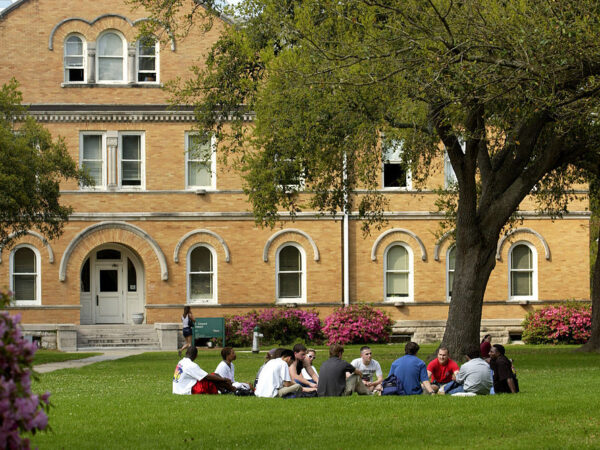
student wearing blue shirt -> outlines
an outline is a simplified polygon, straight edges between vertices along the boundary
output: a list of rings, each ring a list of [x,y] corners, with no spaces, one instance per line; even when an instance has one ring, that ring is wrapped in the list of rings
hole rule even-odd
[[[414,342],[408,342],[405,347],[405,356],[397,359],[392,364],[389,375],[394,374],[398,380],[400,380],[407,395],[419,395],[423,393],[423,390],[430,395],[435,394],[429,381],[425,363],[416,356],[420,348],[418,344]]]

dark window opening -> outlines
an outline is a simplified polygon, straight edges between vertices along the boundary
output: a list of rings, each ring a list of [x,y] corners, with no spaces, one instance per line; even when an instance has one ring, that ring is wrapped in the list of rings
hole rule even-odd
[[[407,187],[407,173],[405,169],[402,164],[390,163],[385,163],[384,166],[384,187]]]
[[[80,286],[81,292],[89,293],[90,291],[90,260],[91,259],[87,258],[82,268],[81,273],[81,281]]]
[[[131,260],[128,257],[128,267],[127,271],[128,275],[128,292],[136,292],[137,290],[137,275],[135,267]]]
[[[97,257],[96,255],[97,260],[120,260],[121,258],[121,252],[117,250],[111,249],[107,249],[105,250],[101,250],[97,252]]]

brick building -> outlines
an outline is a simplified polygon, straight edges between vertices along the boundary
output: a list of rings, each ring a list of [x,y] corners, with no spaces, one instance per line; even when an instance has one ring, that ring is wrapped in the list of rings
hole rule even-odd
[[[218,316],[281,304],[293,304],[320,309],[322,318],[344,302],[374,302],[397,320],[397,332],[411,334],[427,328],[430,338],[437,338],[446,318],[453,270],[453,247],[450,237],[436,238],[441,216],[435,212],[435,189],[452,179],[451,167],[443,161],[429,181],[429,190],[413,191],[409,174],[401,173],[393,150],[382,168],[381,187],[390,200],[387,228],[363,237],[358,216],[321,217],[308,211],[276,230],[256,228],[238,175],[217,161],[218,142],[193,156],[188,150],[197,146],[190,109],[168,110],[164,83],[178,76],[187,76],[187,68],[203,57],[227,22],[219,20],[207,35],[193,29],[189,37],[164,44],[137,41],[138,25],[148,19],[143,10],[132,10],[120,0],[68,3],[51,0],[19,0],[0,12],[0,84],[16,76],[31,113],[57,137],[62,135],[73,158],[97,179],[94,188],[83,188],[74,183],[63,183],[61,200],[75,209],[61,239],[49,242],[34,231],[0,253],[0,288],[15,291],[15,309],[27,324],[65,324],[132,323],[132,314],[141,313],[148,324],[178,322],[184,305],[192,304],[196,316]],[[563,220],[553,221],[534,212],[531,201],[522,205],[524,221],[498,242],[497,265],[489,282],[483,312],[483,329],[497,326],[506,331],[516,327],[529,309],[566,299],[589,299],[589,215],[584,191]]]

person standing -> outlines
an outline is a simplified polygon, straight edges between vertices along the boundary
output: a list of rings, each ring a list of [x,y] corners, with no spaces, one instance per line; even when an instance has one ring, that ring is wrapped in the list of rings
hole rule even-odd
[[[185,342],[183,346],[178,353],[179,357],[181,357],[182,353],[187,349],[192,346],[193,332],[193,324],[194,318],[190,306],[185,306],[183,312],[182,321],[183,335]]]
[[[490,351],[490,366],[493,371],[493,386],[495,394],[504,393],[516,393],[519,391],[514,375],[511,361],[505,356],[505,347],[499,344],[494,344]]]
[[[390,375],[394,374],[398,380],[402,383],[403,388],[407,395],[419,395],[425,392],[429,394],[435,394],[428,377],[425,363],[416,356],[420,348],[418,344],[414,342],[408,342],[405,346],[405,356],[399,358],[392,363],[389,374]]]
[[[360,350],[360,358],[354,359],[351,363],[353,366],[362,372],[362,378],[365,385],[370,391],[381,391],[382,389],[381,384],[383,380],[383,373],[380,364],[372,358],[372,352],[371,348],[367,346],[363,346]]]

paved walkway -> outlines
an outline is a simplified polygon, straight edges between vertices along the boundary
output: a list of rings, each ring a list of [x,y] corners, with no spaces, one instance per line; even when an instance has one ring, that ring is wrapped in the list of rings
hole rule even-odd
[[[78,368],[98,362],[115,360],[143,353],[150,351],[146,349],[119,349],[117,350],[98,350],[103,354],[82,359],[50,363],[34,366],[34,370],[39,373],[46,373],[58,370],[70,368]],[[90,350],[86,350],[88,353]]]

